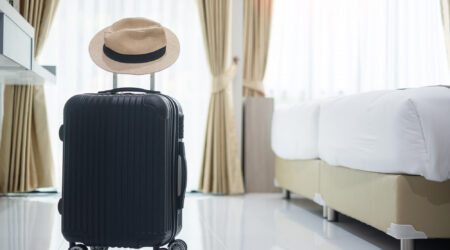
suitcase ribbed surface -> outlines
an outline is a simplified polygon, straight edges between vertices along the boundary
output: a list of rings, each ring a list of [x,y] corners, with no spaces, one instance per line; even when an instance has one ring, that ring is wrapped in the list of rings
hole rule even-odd
[[[62,231],[67,240],[83,242],[88,245],[127,247],[137,247],[158,245],[167,242],[172,236],[176,214],[174,200],[174,160],[175,156],[174,119],[173,110],[168,99],[160,95],[86,95],[72,97],[65,106],[64,118],[63,202]]]

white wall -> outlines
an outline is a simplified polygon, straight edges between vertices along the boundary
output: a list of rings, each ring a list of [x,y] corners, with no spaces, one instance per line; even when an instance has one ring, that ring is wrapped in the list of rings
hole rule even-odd
[[[243,64],[243,0],[233,0],[232,3],[232,57],[237,56],[239,59],[238,67],[236,76],[233,82],[233,94],[234,104],[235,120],[236,124],[238,141],[239,145],[239,149],[241,149],[242,143],[242,100],[243,102],[242,93]]]

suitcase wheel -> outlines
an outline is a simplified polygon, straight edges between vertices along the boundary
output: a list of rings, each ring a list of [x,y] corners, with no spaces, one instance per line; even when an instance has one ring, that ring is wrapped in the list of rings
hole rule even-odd
[[[75,245],[70,244],[73,245],[68,249],[71,250],[88,250],[88,249],[85,245],[81,244],[75,244],[77,245],[73,244]]]
[[[187,250],[187,244],[182,240],[179,239],[175,240],[169,244],[168,249],[169,250]]]

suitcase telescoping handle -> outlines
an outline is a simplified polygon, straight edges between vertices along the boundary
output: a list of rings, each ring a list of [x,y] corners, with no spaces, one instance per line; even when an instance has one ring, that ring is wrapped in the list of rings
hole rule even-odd
[[[121,92],[134,92],[151,93],[160,93],[159,91],[149,90],[144,89],[140,88],[128,87],[124,87],[122,88],[117,88],[109,90],[101,91],[100,91],[97,93],[104,94],[102,93],[109,94],[115,94]]]

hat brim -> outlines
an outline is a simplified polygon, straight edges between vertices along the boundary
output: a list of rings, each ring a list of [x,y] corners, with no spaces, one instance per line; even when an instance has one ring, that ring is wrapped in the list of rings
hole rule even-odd
[[[92,39],[89,45],[89,52],[92,59],[98,66],[107,71],[122,74],[130,74],[137,75],[148,74],[160,71],[170,66],[177,60],[180,51],[180,47],[178,39],[174,33],[165,27],[166,41],[167,41],[165,54],[160,58],[151,62],[139,63],[124,63],[112,60],[103,53],[104,39],[104,33],[107,28],[105,28],[97,33]]]

